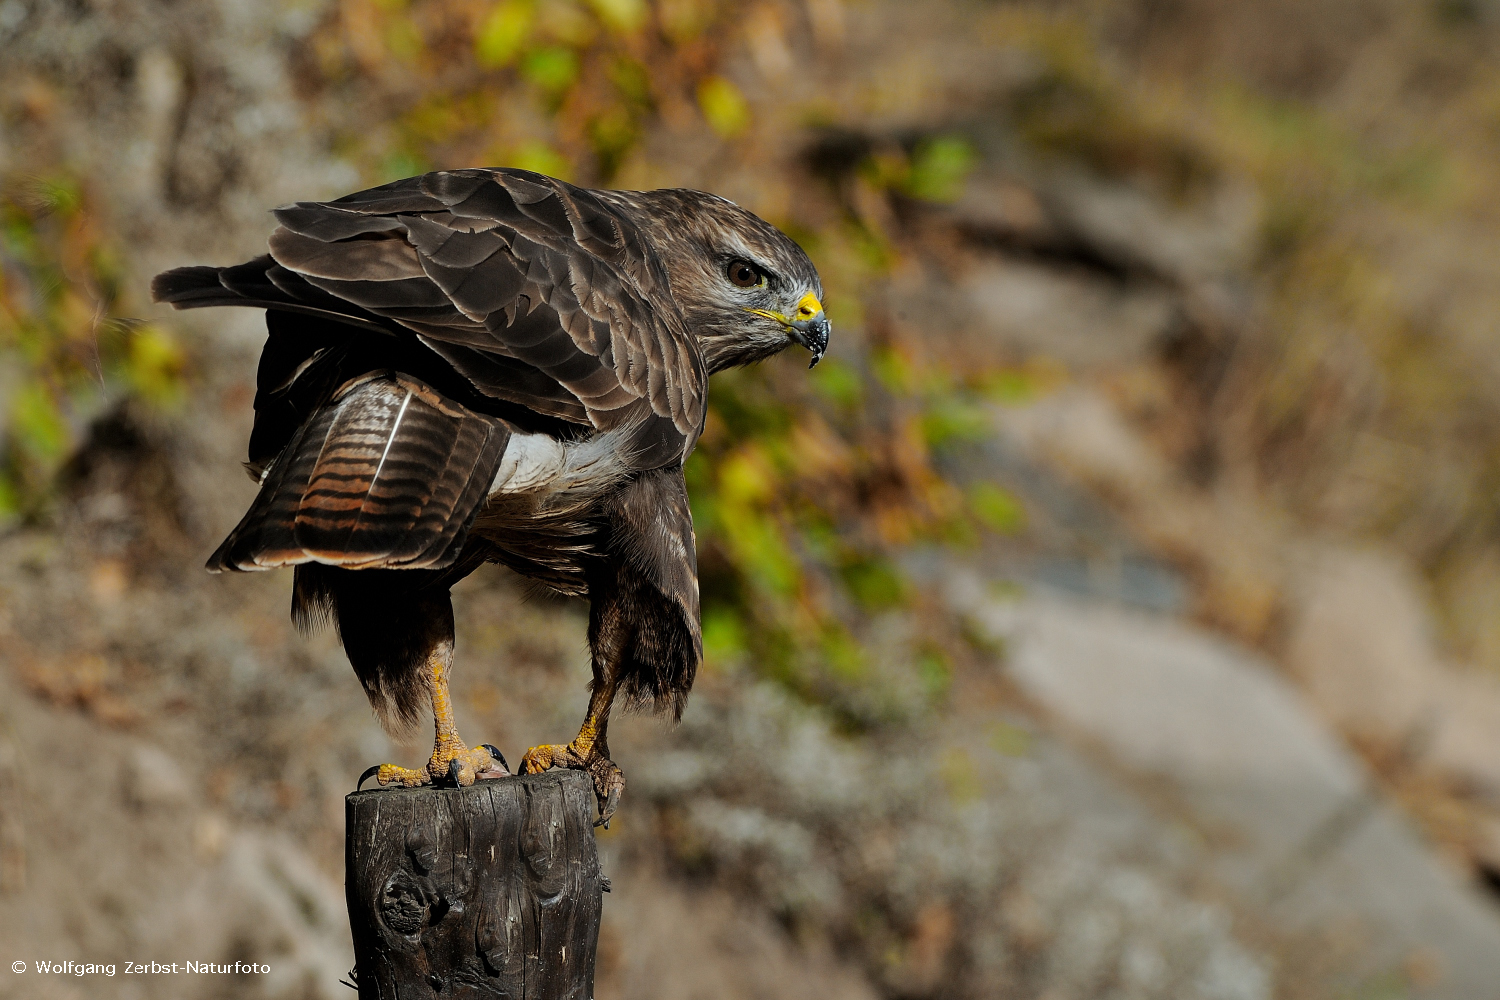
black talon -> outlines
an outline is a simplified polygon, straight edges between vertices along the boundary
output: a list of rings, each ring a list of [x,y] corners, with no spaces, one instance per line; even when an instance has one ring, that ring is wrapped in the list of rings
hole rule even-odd
[[[378,774],[381,765],[376,765],[367,769],[360,777],[356,786],[356,791],[359,791],[364,781]]]
[[[454,787],[460,787],[460,777],[462,766],[459,760],[454,759],[450,761],[448,769],[448,778],[452,783]]]
[[[593,825],[608,830],[611,819],[618,806],[620,795],[619,791],[612,789],[608,794],[606,800],[599,805],[600,811],[600,817],[594,821]]]
[[[511,770],[506,760],[499,750],[492,744],[485,743],[478,745],[487,750],[495,761],[508,772]]]
[[[617,809],[624,787],[623,775],[615,765],[609,764],[611,772],[608,777],[608,788],[602,800],[598,801],[599,817],[594,823],[594,827],[602,827],[608,831],[610,821]],[[596,799],[598,778],[594,775],[596,786]]]

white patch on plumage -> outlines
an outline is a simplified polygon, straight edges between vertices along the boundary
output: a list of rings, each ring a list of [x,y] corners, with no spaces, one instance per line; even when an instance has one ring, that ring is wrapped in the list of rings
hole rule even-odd
[[[566,465],[566,452],[562,443],[545,434],[513,434],[508,443],[490,490],[490,494],[530,492],[542,488],[560,476]]]
[[[572,442],[561,442],[546,434],[512,434],[490,489],[490,495],[541,492],[550,493],[574,489],[605,489],[628,473],[627,458],[622,446],[623,429]]]

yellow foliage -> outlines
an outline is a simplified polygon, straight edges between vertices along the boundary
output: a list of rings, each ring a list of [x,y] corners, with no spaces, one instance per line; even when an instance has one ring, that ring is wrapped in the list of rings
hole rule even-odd
[[[649,13],[644,0],[591,0],[591,4],[601,19],[612,30],[623,33],[633,32],[641,28],[647,20]]]
[[[727,138],[733,137],[743,132],[750,125],[750,109],[740,90],[730,81],[720,76],[710,76],[699,84],[697,92],[699,106],[707,122],[720,135]]]
[[[534,4],[529,0],[504,0],[493,7],[482,23],[474,39],[474,52],[479,65],[489,70],[511,64],[529,36],[534,18]]]

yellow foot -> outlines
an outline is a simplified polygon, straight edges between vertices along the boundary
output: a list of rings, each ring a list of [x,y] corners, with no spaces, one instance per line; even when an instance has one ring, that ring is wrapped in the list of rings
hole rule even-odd
[[[457,739],[439,742],[426,766],[421,769],[411,769],[392,764],[384,764],[369,768],[360,778],[357,789],[373,775],[381,786],[393,784],[414,787],[432,784],[465,787],[471,785],[479,778],[507,777],[510,773],[504,759],[498,749],[488,744],[480,744],[471,750]]]
[[[594,783],[599,813],[594,825],[607,828],[610,820],[616,810],[625,785],[623,774],[618,767],[594,745],[585,750],[578,747],[575,742],[567,745],[544,745],[531,748],[524,756],[519,769],[520,774],[537,773],[556,767],[588,771]]]

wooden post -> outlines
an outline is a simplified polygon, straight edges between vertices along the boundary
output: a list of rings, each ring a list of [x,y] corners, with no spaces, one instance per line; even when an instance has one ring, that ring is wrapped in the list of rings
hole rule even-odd
[[[592,1000],[594,966],[605,879],[601,876],[592,825],[595,801],[591,779],[581,771],[556,770],[534,775],[480,781],[467,788],[372,789],[353,793],[346,797],[346,893],[356,959],[355,973],[360,1000],[411,1000],[430,997],[503,998],[510,1000]]]

